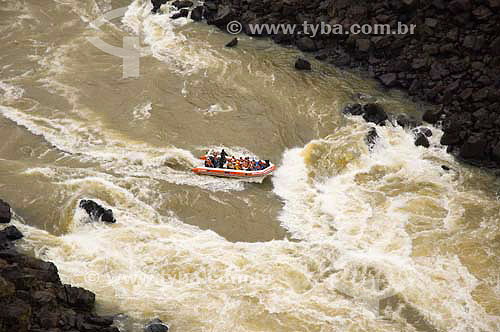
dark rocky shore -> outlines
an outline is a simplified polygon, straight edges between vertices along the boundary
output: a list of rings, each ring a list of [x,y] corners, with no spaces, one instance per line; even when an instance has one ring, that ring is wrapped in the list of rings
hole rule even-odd
[[[242,23],[244,32],[251,34],[249,24],[283,24],[302,25],[304,21],[313,24],[327,23],[331,25],[340,24],[347,29],[353,24],[389,24],[393,29],[398,26],[398,22],[416,25],[415,34],[393,35],[318,35],[313,38],[299,34],[290,35],[278,34],[270,36],[275,42],[285,45],[293,45],[305,52],[314,52],[317,58],[342,67],[362,68],[388,88],[397,88],[405,90],[417,100],[435,104],[437,108],[424,114],[424,120],[432,124],[442,125],[444,132],[441,143],[448,146],[448,151],[464,161],[479,166],[500,168],[500,0],[370,0],[210,0],[206,0],[203,6],[195,8],[193,20],[201,19],[200,11],[208,23],[225,30],[228,23],[234,20]],[[173,1],[174,6],[185,8],[194,4],[190,1]],[[167,0],[152,0],[156,9]]]
[[[14,242],[24,236],[15,226],[8,226],[0,231],[0,332],[42,332],[46,331],[55,332],[71,331],[100,332],[120,332],[117,328],[113,326],[113,317],[105,317],[96,315],[94,311],[95,295],[88,290],[61,283],[57,268],[53,263],[44,261],[24,254],[17,251]],[[11,216],[10,206],[0,199],[0,223],[9,223]]]

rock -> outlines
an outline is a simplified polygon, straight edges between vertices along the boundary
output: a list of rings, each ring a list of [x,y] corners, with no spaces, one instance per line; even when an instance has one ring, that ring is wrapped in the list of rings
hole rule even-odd
[[[312,68],[312,67],[309,61],[308,61],[303,58],[298,58],[295,63],[295,68],[299,70],[311,70]]]
[[[78,287],[74,287],[70,285],[64,285],[66,296],[66,302],[71,306],[79,309],[88,310],[92,310],[94,306],[95,302],[95,294],[85,289]]]
[[[418,133],[416,136],[415,143],[414,141],[415,146],[422,146],[426,148],[427,148],[431,145],[430,144],[426,136],[422,133]]]
[[[357,103],[355,104],[350,104],[346,105],[342,111],[343,114],[348,115],[355,115],[353,116],[363,115],[364,113],[364,111],[361,104]]]
[[[234,38],[229,42],[224,46],[230,48],[236,46],[238,43],[238,38],[234,37],[236,38]]]
[[[367,134],[365,138],[365,140],[370,150],[374,147],[378,138],[379,138],[376,128],[372,127]]]
[[[493,159],[500,162],[500,140],[494,147],[493,145],[492,154]]]
[[[431,129],[430,129],[426,127],[419,127],[412,130],[415,135],[422,134],[427,137],[432,137],[432,133]]]
[[[0,223],[9,223],[11,220],[11,212],[10,205],[4,201],[0,199]]]
[[[191,12],[191,19],[195,21],[201,21],[203,17],[203,6],[196,6]]]
[[[356,46],[359,51],[363,52],[367,52],[369,51],[371,46],[371,42],[370,39],[357,39],[356,42]]]
[[[451,12],[455,14],[467,11],[471,8],[471,5],[470,0],[454,0],[449,3],[448,7]]]
[[[455,145],[459,143],[460,143],[461,139],[459,133],[455,131],[450,131],[452,132],[445,132],[441,138],[440,143],[442,145]]]
[[[79,207],[84,209],[90,217],[92,219],[96,221],[102,221],[110,223],[115,223],[116,221],[114,217],[113,213],[111,209],[105,209],[101,206],[95,202],[91,200],[80,200]]]
[[[418,124],[417,120],[404,114],[399,114],[396,118],[396,124],[406,129],[407,128],[415,128]]]
[[[173,2],[172,1],[172,5],[177,8],[179,9],[192,7],[193,6],[193,2],[188,0],[177,0]]]
[[[161,6],[167,2],[169,0],[151,0],[152,4],[153,4],[152,13],[157,13]]]
[[[296,41],[296,45],[299,49],[300,50],[304,52],[312,52],[317,51],[317,46],[316,44],[311,38],[307,37],[302,37]]]
[[[23,234],[14,226],[8,226],[0,232],[5,238],[11,241],[14,241],[22,238],[23,236]]]
[[[443,113],[441,109],[430,109],[426,111],[423,116],[423,121],[433,124],[437,123],[441,118],[442,113]]]
[[[227,24],[235,19],[235,15],[232,9],[228,6],[220,6],[217,10],[216,14],[212,16],[207,17],[207,24],[214,25],[220,28],[221,29],[225,29],[227,28]]]
[[[490,45],[490,48],[494,55],[500,55],[500,36],[499,36],[495,38]]]
[[[447,165],[442,165],[441,168],[446,171],[450,171],[451,170],[450,167],[446,166]]]
[[[379,104],[371,103],[364,105],[363,110],[364,110],[363,119],[368,122],[374,123],[378,125],[383,125],[384,123],[388,118],[387,114]]]
[[[460,147],[459,156],[465,159],[471,159],[482,160],[486,157],[486,153],[487,141],[482,135],[475,135],[468,138],[466,142]]]
[[[174,20],[182,17],[187,18],[189,15],[189,10],[187,9],[182,9],[178,12],[173,14],[170,18]]]
[[[169,331],[169,327],[159,319],[154,319],[151,321],[145,326],[144,331],[145,332],[167,332]]]
[[[28,331],[30,327],[30,318],[32,311],[30,305],[16,298],[15,298],[3,303],[2,308],[0,311],[0,320],[2,331],[14,331],[19,332]]]
[[[396,74],[392,73],[389,73],[379,76],[379,80],[387,87],[395,87],[397,84],[397,78]]]

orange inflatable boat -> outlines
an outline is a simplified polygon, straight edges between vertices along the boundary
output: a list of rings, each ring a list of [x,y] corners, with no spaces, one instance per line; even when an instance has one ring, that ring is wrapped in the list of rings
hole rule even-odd
[[[239,170],[223,168],[199,167],[193,168],[192,171],[197,174],[202,175],[206,175],[231,178],[262,179],[272,174],[276,167],[274,164],[270,163],[268,167],[262,170],[252,171]],[[203,156],[199,159],[204,160],[207,158]]]

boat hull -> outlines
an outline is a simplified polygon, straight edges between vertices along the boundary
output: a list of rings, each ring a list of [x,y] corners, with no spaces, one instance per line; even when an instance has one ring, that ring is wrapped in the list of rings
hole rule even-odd
[[[271,175],[276,168],[272,163],[270,166],[263,170],[255,171],[248,171],[229,169],[202,167],[193,168],[192,171],[199,175],[204,175],[220,177],[231,178],[242,178],[246,179],[255,178],[264,178],[269,175]]]

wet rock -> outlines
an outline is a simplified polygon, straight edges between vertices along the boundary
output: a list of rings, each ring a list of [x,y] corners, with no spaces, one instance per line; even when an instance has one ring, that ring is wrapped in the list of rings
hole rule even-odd
[[[2,200],[0,198],[0,223],[9,223],[11,220],[11,212],[10,205]]]
[[[460,136],[458,132],[453,131],[451,132],[445,132],[441,138],[440,143],[442,145],[453,145],[457,144],[461,142],[461,140]]]
[[[74,287],[70,285],[64,285],[64,289],[66,294],[66,302],[71,306],[79,309],[88,310],[92,310],[94,306],[95,302],[95,294],[85,289],[78,287]]]
[[[92,220],[97,221],[103,221],[109,223],[115,223],[116,221],[114,217],[113,213],[111,209],[106,209],[97,203],[91,200],[80,200],[79,207],[85,210]]]
[[[352,115],[356,116],[363,115],[364,113],[364,111],[362,105],[358,103],[354,104],[350,104],[346,105],[342,111],[343,114],[348,115]]]
[[[4,236],[7,240],[14,241],[22,238],[23,236],[23,234],[14,226],[8,226],[0,232],[0,233],[2,237]]]
[[[220,6],[222,7],[218,7],[217,12],[213,15],[208,15],[207,19],[207,23],[211,25],[215,25],[221,29],[226,29],[228,23],[234,20],[235,18],[235,14],[232,9],[228,6]]]
[[[454,0],[449,3],[448,7],[451,12],[456,14],[470,10],[471,6],[471,1],[469,0]]]
[[[313,52],[318,50],[316,43],[311,38],[307,37],[302,37],[296,41],[296,44],[299,49],[300,50],[304,52]]]
[[[203,17],[203,6],[196,6],[191,12],[191,19],[195,21],[201,21]]]
[[[381,75],[379,78],[379,79],[383,84],[384,86],[389,87],[395,87],[397,84],[397,78],[396,74],[392,73],[386,73],[388,74]]]
[[[162,5],[167,3],[168,0],[151,0],[152,5],[153,3],[152,13],[157,13]]]
[[[234,38],[229,42],[224,46],[230,48],[237,46],[236,45],[238,44],[238,40],[236,37]]]
[[[172,1],[172,5],[177,8],[179,9],[192,7],[193,6],[193,2],[188,0],[177,0],[173,2]]]
[[[380,104],[370,103],[363,106],[364,113],[363,115],[363,119],[368,122],[377,124],[378,125],[383,125],[385,121],[389,118],[388,117],[386,113]]]
[[[312,67],[309,61],[308,61],[303,58],[298,58],[295,63],[295,68],[299,70],[311,70]]]
[[[151,321],[145,326],[144,331],[145,332],[167,332],[170,330],[169,329],[168,325],[164,323],[159,319],[154,319]]]
[[[170,18],[174,20],[180,18],[187,18],[189,14],[189,10],[187,9],[182,9],[178,12],[173,14]]]
[[[378,138],[379,138],[376,128],[372,127],[367,134],[365,138],[365,140],[370,150],[374,147]]]
[[[420,134],[420,133],[427,137],[431,137],[432,135],[432,130],[426,127],[417,127],[419,128],[415,128],[413,131],[415,135]]]
[[[492,152],[492,156],[495,161],[500,161],[500,141],[495,145],[493,147]]]
[[[17,252],[11,241],[23,236],[14,226],[10,226],[0,232],[0,248],[5,242],[13,245],[7,250],[0,250],[0,331],[26,331],[40,332],[44,331],[59,332],[63,331],[108,332],[119,332],[117,328],[112,326],[113,320],[108,317],[99,317],[92,312],[95,300],[95,295],[89,291],[61,283],[55,264]]]
[[[362,52],[367,52],[369,51],[371,46],[371,43],[370,39],[360,39],[356,40],[356,45],[358,50]]]
[[[434,124],[438,122],[441,119],[442,111],[441,109],[429,109],[424,113],[423,118],[424,121],[430,123],[430,124]]]
[[[406,129],[409,128],[415,128],[417,125],[418,127],[418,121],[412,117],[407,116],[409,115],[403,114],[399,114],[396,118],[396,124]]]
[[[426,148],[427,148],[431,145],[430,144],[426,136],[422,133],[417,133],[416,137],[415,142],[414,141],[415,146],[422,146]]]
[[[475,135],[468,138],[466,142],[460,147],[459,156],[465,159],[476,159],[481,160],[485,158],[486,154],[487,140],[481,135]]]

